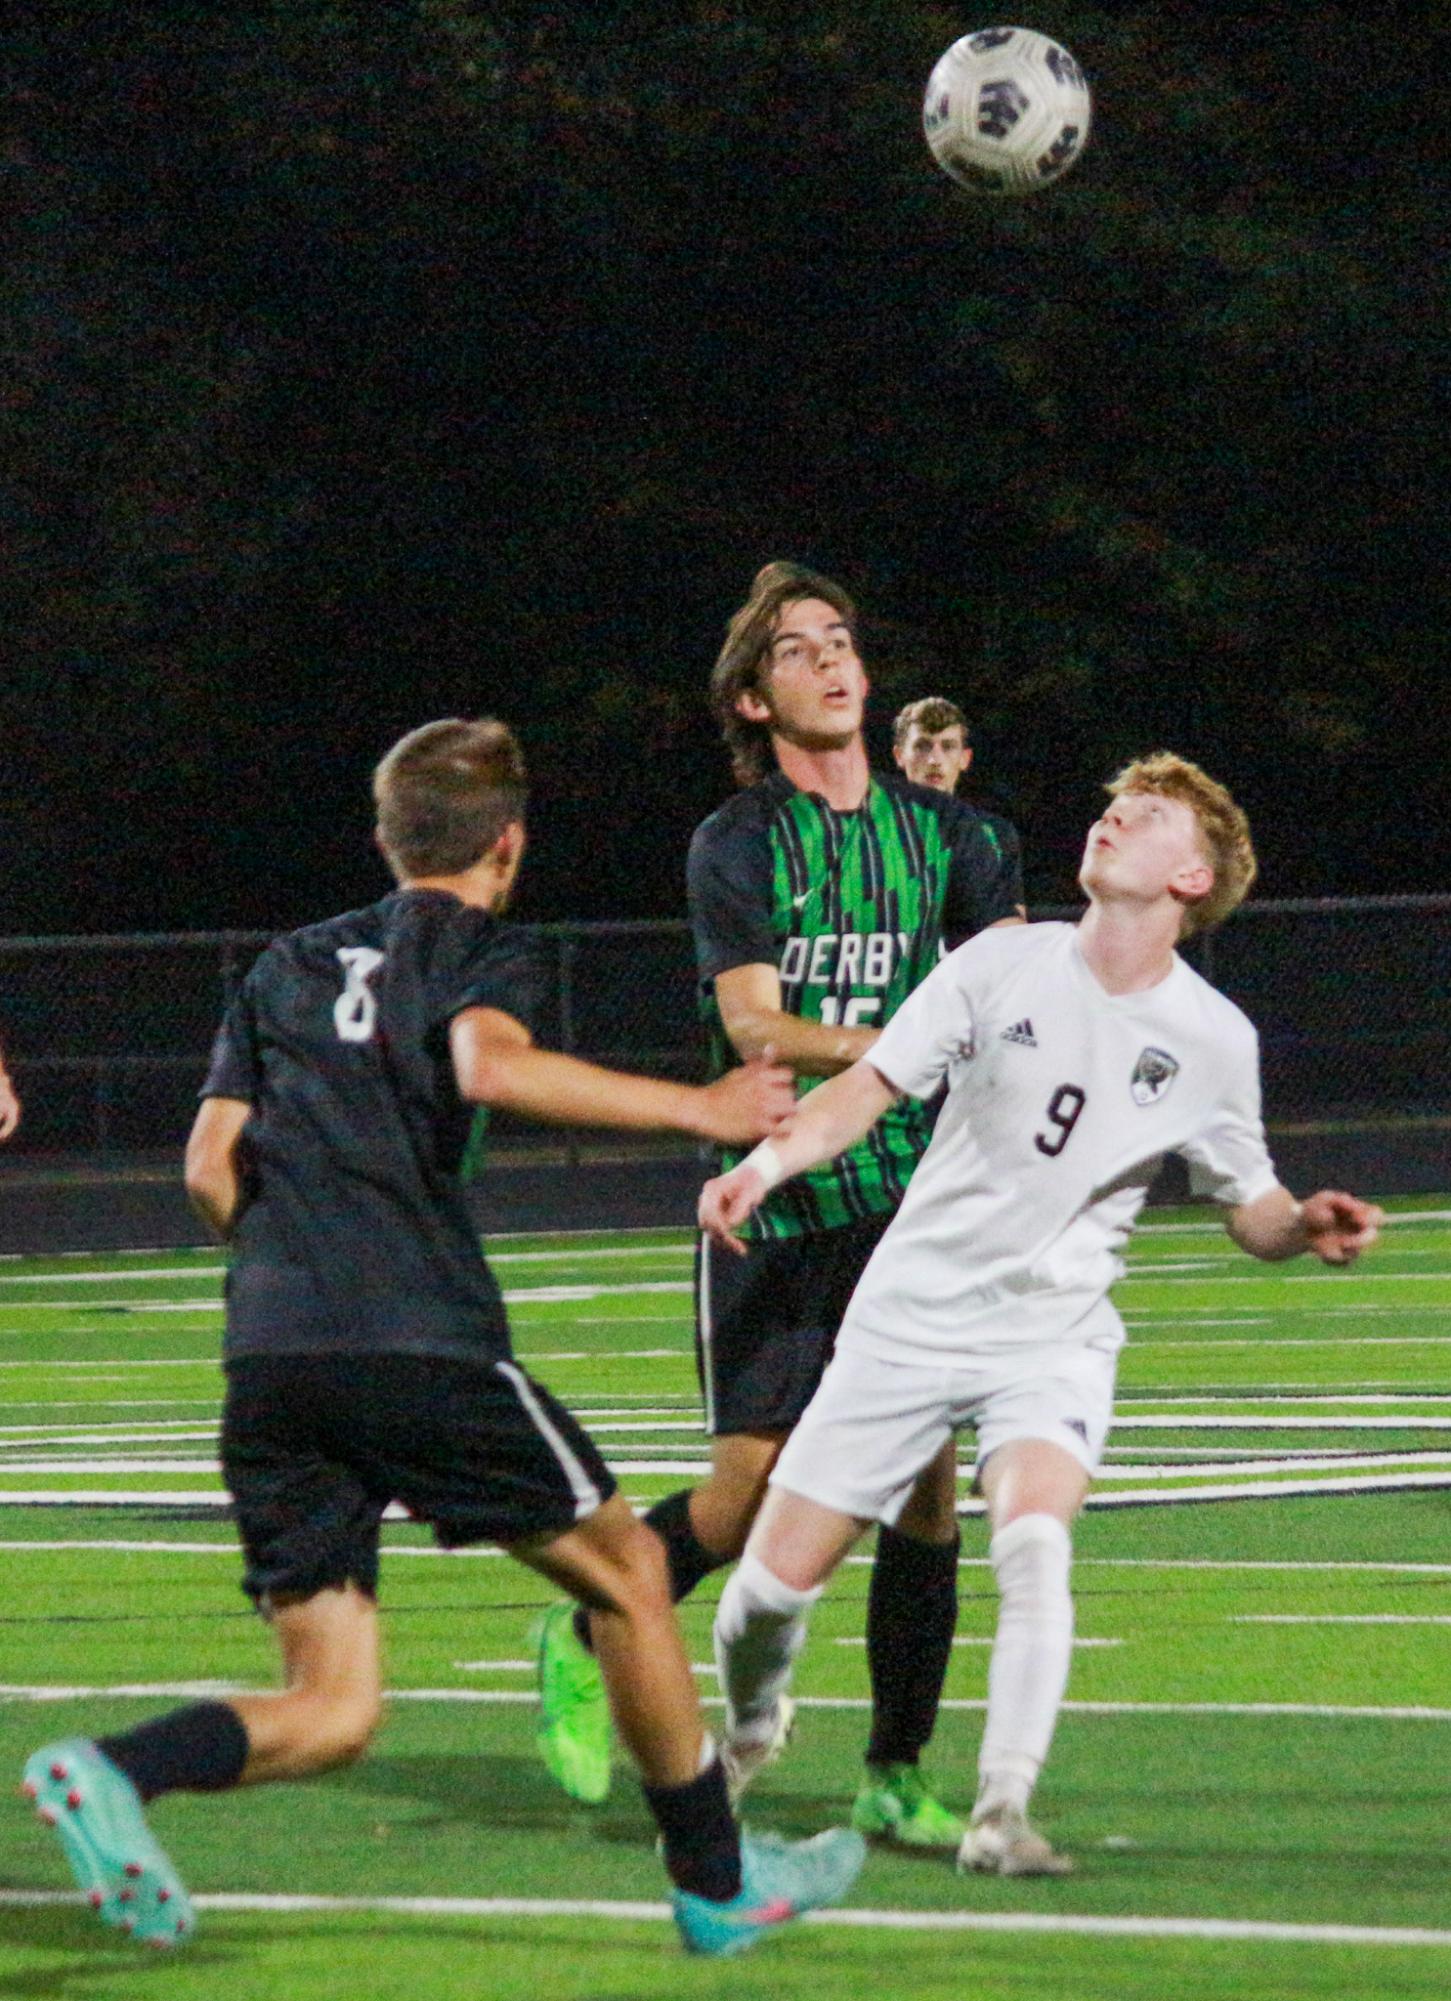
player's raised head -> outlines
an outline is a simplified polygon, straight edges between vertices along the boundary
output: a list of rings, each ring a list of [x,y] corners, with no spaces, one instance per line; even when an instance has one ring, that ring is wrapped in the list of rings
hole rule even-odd
[[[431,722],[409,733],[391,748],[376,767],[373,779],[378,845],[399,880],[453,876],[463,873],[494,849],[507,828],[523,823],[527,794],[527,773],[520,745],[507,725],[493,718],[466,720],[451,718]]]
[[[851,596],[836,582],[797,563],[773,560],[757,573],[746,601],[730,619],[724,643],[712,673],[710,687],[711,702],[731,754],[734,774],[741,785],[755,784],[774,768],[769,723],[742,715],[739,705],[742,694],[761,694],[771,666],[771,642],[784,611],[790,605],[816,600],[834,609],[855,641],[858,614]]]
[[[1131,761],[1105,787],[1112,799],[1128,794],[1151,794],[1181,802],[1191,811],[1197,827],[1201,852],[1213,875],[1212,887],[1203,896],[1184,903],[1181,936],[1205,932],[1223,922],[1245,899],[1259,872],[1247,817],[1226,788],[1193,762],[1165,750]]]

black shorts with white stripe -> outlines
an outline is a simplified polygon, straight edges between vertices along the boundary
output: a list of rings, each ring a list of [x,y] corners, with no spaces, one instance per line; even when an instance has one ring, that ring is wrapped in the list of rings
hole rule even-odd
[[[858,1220],[833,1229],[749,1242],[745,1256],[718,1249],[700,1238],[696,1256],[696,1345],[707,1432],[714,1436],[791,1430],[807,1407],[830,1360],[839,1327],[863,1269],[892,1218],[890,1213]]]
[[[380,1517],[393,1500],[430,1526],[444,1548],[485,1541],[502,1545],[563,1532],[593,1513],[617,1488],[590,1436],[561,1404],[509,1359],[475,1364],[425,1354],[341,1354],[324,1355],[246,1355],[228,1363],[221,1446],[223,1475],[232,1497],[246,1560],[244,1588],[255,1600],[302,1597],[352,1581],[371,1596],[377,1589]]]

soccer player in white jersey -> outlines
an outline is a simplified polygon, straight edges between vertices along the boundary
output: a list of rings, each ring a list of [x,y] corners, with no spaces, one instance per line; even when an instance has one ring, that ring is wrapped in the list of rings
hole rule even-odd
[[[830,1574],[870,1522],[893,1523],[920,1469],[959,1427],[973,1424],[1000,1601],[974,1812],[958,1865],[1007,1874],[1060,1874],[1069,1867],[1026,1817],[1066,1685],[1073,1639],[1069,1528],[1085,1498],[1109,1429],[1117,1353],[1126,1336],[1108,1291],[1123,1269],[1120,1253],[1164,1155],[1185,1156],[1195,1190],[1221,1203],[1230,1237],[1251,1255],[1274,1262],[1309,1250],[1330,1266],[1347,1264],[1376,1239],[1381,1211],[1345,1192],[1323,1190],[1300,1202],[1276,1179],[1261,1124],[1257,1034],[1247,1018],[1177,956],[1176,941],[1223,920],[1245,896],[1257,870],[1246,819],[1225,789],[1188,761],[1164,752],[1129,765],[1108,787],[1111,802],[1089,833],[1079,878],[1090,904],[1081,922],[988,930],[959,947],[907,999],[865,1057],[801,1101],[783,1128],[701,1193],[700,1224],[725,1247],[771,1187],[854,1144],[901,1093],[924,1099],[949,1084],[933,1139],[898,1213],[858,1282],[825,1377],[771,1474],[771,1490],[720,1605],[714,1632],[731,1744],[743,1751],[772,1731],[810,1608]]]

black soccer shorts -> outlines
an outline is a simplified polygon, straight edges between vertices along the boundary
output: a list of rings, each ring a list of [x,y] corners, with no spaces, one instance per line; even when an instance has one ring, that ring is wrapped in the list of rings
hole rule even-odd
[[[696,1348],[707,1430],[711,1435],[790,1431],[810,1402],[833,1351],[837,1332],[862,1271],[891,1219],[890,1212],[824,1231],[750,1243],[743,1257],[700,1239],[696,1256]]]
[[[563,1532],[593,1513],[616,1489],[616,1482],[580,1423],[511,1360],[473,1363],[427,1355],[391,1354],[245,1355],[228,1361],[221,1445],[223,1475],[233,1499],[247,1566],[242,1587],[255,1599],[306,1595],[352,1581],[370,1595],[377,1593],[380,1518],[393,1500],[430,1525],[443,1548],[485,1541],[506,1546],[524,1538]]]

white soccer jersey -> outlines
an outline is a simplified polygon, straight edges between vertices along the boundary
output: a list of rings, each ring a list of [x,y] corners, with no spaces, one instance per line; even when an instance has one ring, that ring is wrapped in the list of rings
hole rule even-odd
[[[891,1085],[920,1099],[932,1096],[946,1075],[949,1090],[932,1140],[892,1224],[864,1271],[838,1341],[891,1358],[935,1363],[1030,1342],[1104,1338],[1106,1292],[1123,1271],[1120,1253],[1164,1155],[1176,1151],[1188,1160],[1194,1190],[1231,1206],[1254,1200],[1277,1184],[1261,1121],[1257,1034],[1243,1013],[1176,956],[1171,973],[1152,989],[1119,997],[1106,993],[1083,960],[1075,925],[1040,924],[987,931],[957,949],[908,997],[867,1058]]]

